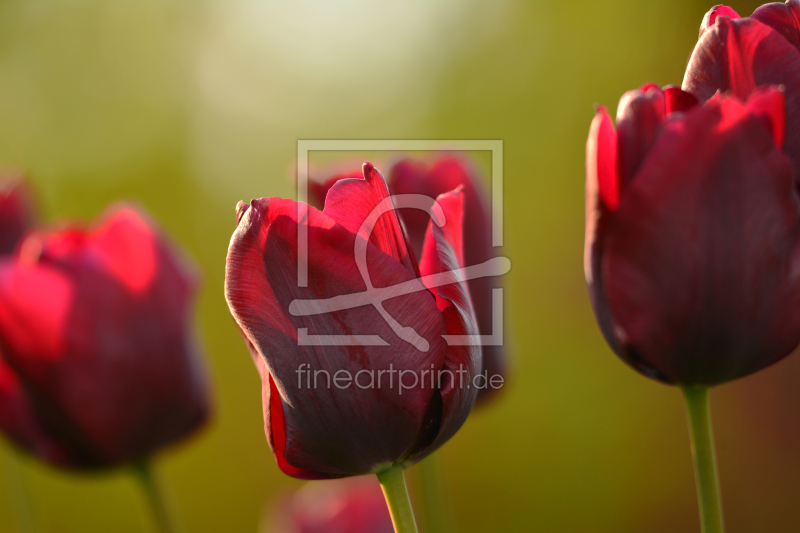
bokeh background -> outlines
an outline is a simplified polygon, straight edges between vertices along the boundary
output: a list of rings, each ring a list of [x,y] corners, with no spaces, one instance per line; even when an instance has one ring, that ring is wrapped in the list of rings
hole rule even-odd
[[[604,344],[589,307],[582,271],[585,140],[596,102],[614,109],[622,92],[648,82],[679,84],[702,17],[713,2],[539,1],[523,2],[108,2],[5,2],[0,5],[0,170],[29,174],[46,220],[92,220],[111,202],[122,197],[142,204],[199,266],[203,280],[195,317],[217,393],[215,419],[198,437],[164,453],[157,461],[189,532],[253,532],[270,513],[271,503],[301,483],[279,473],[263,435],[259,380],[223,298],[224,263],[237,200],[265,196],[292,196],[297,139],[503,139],[505,164],[505,237],[513,268],[507,278],[512,362],[505,389],[497,401],[474,413],[459,434],[441,450],[457,531],[629,532],[666,533],[699,531],[688,437],[680,391],[643,378],[620,362]],[[711,396],[729,533],[779,533],[800,530],[800,355],[796,354],[765,372],[714,390]],[[21,463],[44,532],[142,532],[151,528],[142,496],[126,471],[84,476],[54,470],[25,457]],[[0,531],[15,531],[12,508],[18,482],[0,484]],[[11,473],[12,452],[5,441],[0,446],[0,464]],[[387,154],[348,154],[352,157],[386,162]],[[757,4],[742,1],[733,6],[748,15]],[[478,155],[477,167],[488,168],[485,156]]]

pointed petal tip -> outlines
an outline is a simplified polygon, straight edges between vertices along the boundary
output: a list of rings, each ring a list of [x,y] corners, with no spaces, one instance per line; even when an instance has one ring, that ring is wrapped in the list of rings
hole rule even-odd
[[[239,201],[236,206],[236,220],[237,226],[241,221],[241,220],[246,212],[250,207],[250,204],[246,203],[243,201]]]
[[[713,28],[718,22],[723,24],[730,19],[740,19],[741,17],[736,11],[729,7],[722,4],[720,4],[711,8],[705,15],[701,24],[700,31],[701,36],[707,29]]]

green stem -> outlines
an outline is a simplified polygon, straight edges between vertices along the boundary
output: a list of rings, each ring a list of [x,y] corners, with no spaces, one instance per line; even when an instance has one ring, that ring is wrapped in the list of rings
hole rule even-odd
[[[723,533],[724,529],[717,467],[710,416],[709,393],[709,387],[700,387],[684,386],[683,390],[686,403],[694,462],[702,529],[702,533]]]
[[[183,531],[175,517],[163,484],[159,480],[149,459],[145,458],[133,464],[133,471],[135,476],[139,482],[146,496],[154,517],[158,533],[179,533]]]
[[[443,467],[440,452],[438,451],[420,462],[416,467],[418,475],[417,480],[417,489],[421,497],[423,530],[427,533],[445,533],[449,531],[449,507],[446,500],[446,493],[444,485]]]
[[[22,458],[17,450],[13,449],[8,453],[7,464],[7,477],[12,498],[18,530],[23,533],[33,533],[39,529],[35,521],[30,488],[26,474],[23,469]]]
[[[395,533],[418,533],[418,531],[408,493],[404,476],[403,467],[399,465],[394,465],[389,469],[377,474],[378,479],[382,488],[393,522]]]

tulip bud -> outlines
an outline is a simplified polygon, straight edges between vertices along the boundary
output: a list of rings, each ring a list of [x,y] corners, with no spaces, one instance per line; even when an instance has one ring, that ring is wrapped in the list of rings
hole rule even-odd
[[[593,121],[587,146],[587,226],[585,256],[586,278],[598,322],[611,347],[625,361],[644,374],[664,382],[685,385],[713,385],[747,375],[786,357],[800,341],[800,274],[798,197],[792,185],[792,166],[780,148],[784,120],[783,95],[777,88],[762,89],[744,103],[731,96],[720,95],[680,113],[662,114],[661,100],[649,95],[652,89],[627,94],[620,102],[618,132],[602,108]]]
[[[425,198],[413,198],[417,206],[437,213],[436,220],[427,229],[423,254],[418,264],[411,250],[381,173],[365,162],[362,179],[340,179],[328,190],[324,210],[278,198],[253,199],[240,219],[227,254],[225,296],[261,376],[266,437],[281,470],[297,478],[320,479],[381,472],[393,465],[410,465],[438,448],[458,430],[471,410],[477,393],[471,379],[480,371],[481,346],[450,344],[443,335],[473,335],[478,333],[472,305],[465,282],[449,273],[463,265],[462,215],[463,193],[459,189],[440,195],[435,203]],[[298,283],[298,266],[302,253],[306,267],[307,287]],[[307,248],[298,244],[298,216],[304,219]]]
[[[73,467],[108,467],[143,458],[197,429],[208,418],[209,402],[204,368],[198,357],[191,325],[191,304],[195,282],[183,261],[147,219],[130,207],[116,206],[90,230],[77,228],[29,233],[19,245],[16,255],[0,260],[0,348],[7,365],[0,368],[0,426],[15,442],[48,462]]]

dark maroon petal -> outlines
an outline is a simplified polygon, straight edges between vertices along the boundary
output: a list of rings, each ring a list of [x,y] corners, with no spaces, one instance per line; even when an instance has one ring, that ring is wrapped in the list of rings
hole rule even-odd
[[[389,179],[390,189],[393,194],[421,194],[433,199],[460,186],[464,187],[463,199],[464,207],[464,244],[463,257],[465,266],[477,265],[502,254],[501,249],[492,247],[491,220],[487,192],[476,171],[460,158],[452,155],[446,155],[429,164],[407,160],[400,161],[391,168]],[[493,335],[493,290],[502,287],[502,279],[497,277],[483,277],[469,280],[467,284],[473,304],[480,334]],[[408,233],[409,240],[417,257],[421,257],[423,244],[430,219],[426,212],[416,209],[399,209],[400,214]],[[505,375],[506,358],[503,346],[482,346],[483,368],[490,375]],[[498,391],[491,388],[484,388],[479,393],[479,402],[489,399]]]
[[[706,13],[700,27],[700,36],[708,29],[714,26],[718,17],[727,17],[733,19],[737,19],[741,18],[735,10],[727,6],[721,5],[716,5]]]
[[[755,10],[751,18],[756,20],[769,26],[778,32],[791,44],[800,51],[800,0],[787,0],[786,3],[769,3],[761,6]]]
[[[455,272],[463,266],[463,187],[439,196],[436,200],[445,215],[446,222],[442,228],[432,222],[429,227],[420,264],[420,271],[423,276],[439,275],[437,284],[428,283],[431,290],[436,296],[437,304],[445,318],[445,327],[448,335],[478,335],[478,329],[467,285]],[[481,369],[481,346],[461,346],[449,342],[441,370],[443,378],[440,389],[442,414],[438,433],[431,446],[423,451],[430,453],[452,437],[465,421],[476,399],[478,391],[472,379]]]
[[[592,122],[586,148],[586,197],[584,259],[584,272],[591,303],[601,331],[612,349],[618,351],[611,318],[604,295],[600,269],[606,231],[613,214],[609,201],[616,207],[618,200],[616,189],[616,133],[605,108],[600,107]],[[605,190],[612,188],[613,194],[606,192],[607,201],[601,193],[601,179]]]
[[[20,245],[18,256],[0,266],[0,339],[3,355],[27,389],[42,427],[68,450],[70,462],[80,466],[105,466],[118,464],[142,457],[196,429],[208,417],[208,396],[204,373],[189,326],[193,281],[171,248],[141,215],[128,207],[118,207],[91,231],[69,230],[57,233],[30,234]]]
[[[10,254],[24,234],[33,224],[35,217],[31,192],[25,182],[13,180],[0,184],[0,255]]]
[[[40,424],[31,401],[14,371],[0,357],[0,430],[17,445],[50,462],[65,464],[69,463],[69,458],[61,446],[51,438]]]
[[[647,86],[647,90],[635,90],[627,92],[620,100],[617,113],[617,167],[619,189],[623,190],[634,177],[637,171],[660,132],[661,124],[665,117],[665,103],[664,94],[658,86]]]
[[[679,112],[685,112],[698,104],[697,99],[691,94],[682,90],[678,87],[672,85],[664,86],[665,109],[666,115]]]
[[[800,123],[800,51],[780,34],[768,26],[752,18],[737,20],[720,18],[714,28],[704,33],[694,50],[683,83],[683,89],[691,93],[704,103],[718,91],[731,91],[742,101],[746,101],[758,86],[783,86],[786,100],[786,124],[791,125]],[[800,177],[800,127],[787,127],[785,137],[784,150],[792,161],[796,176]]]
[[[722,98],[686,113],[682,119],[667,121],[662,134],[635,179],[625,192],[607,231],[602,264],[603,289],[611,311],[620,355],[643,373],[671,383],[713,385],[752,373],[787,355],[800,342],[800,281],[796,261],[798,202],[793,191],[791,167],[760,121],[734,98]]]
[[[326,198],[324,213],[353,234],[366,237],[364,223],[376,209],[387,202],[392,205],[388,188],[384,179],[380,172],[367,162],[363,166],[364,179],[351,179],[339,180],[331,187]],[[396,211],[390,208],[375,221],[374,227],[369,235],[369,242],[379,250],[395,258],[412,273],[419,275],[415,258],[411,250]]]
[[[284,446],[282,455],[288,465],[319,477],[370,473],[404,457],[422,429],[433,392],[431,387],[413,386],[412,373],[419,377],[421,370],[440,367],[444,356],[444,321],[430,292],[423,290],[384,301],[386,312],[403,327],[413,329],[429,346],[425,352],[398,336],[374,306],[367,305],[309,316],[293,316],[289,310],[293,300],[317,300],[363,292],[366,288],[353,255],[357,237],[322,211],[308,208],[308,288],[297,287],[297,203],[275,198],[252,201],[230,243],[226,270],[226,297],[233,316],[266,365],[280,396]],[[416,279],[398,260],[367,243],[368,267],[374,287],[387,287]],[[310,335],[379,335],[386,345],[357,346],[300,344],[300,330]],[[274,417],[277,399],[273,396],[265,413],[277,451],[281,424]],[[337,371],[355,378],[361,370],[361,385],[340,389],[331,381]],[[311,387],[298,372],[302,365],[311,372]],[[399,371],[406,371],[404,384],[410,388],[398,389]],[[372,388],[367,372],[375,370]],[[317,387],[313,386],[313,372],[318,372]]]

